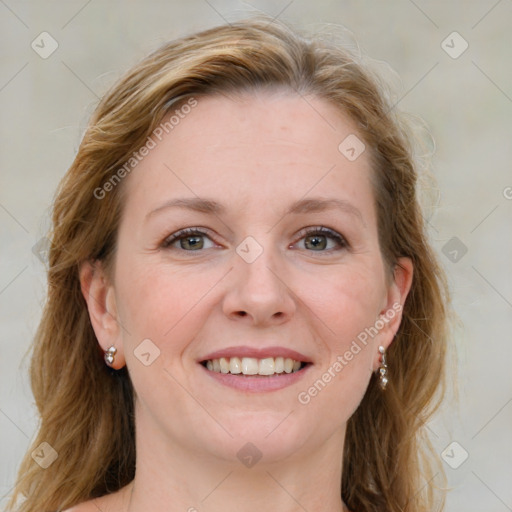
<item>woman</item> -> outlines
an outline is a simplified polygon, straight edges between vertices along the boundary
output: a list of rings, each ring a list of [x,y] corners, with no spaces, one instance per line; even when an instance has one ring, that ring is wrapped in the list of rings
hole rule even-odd
[[[416,193],[417,171],[407,127],[388,102],[378,79],[347,50],[301,37],[282,24],[256,18],[209,30],[166,44],[133,68],[100,102],[55,201],[49,268],[49,296],[35,342],[31,381],[42,421],[38,436],[23,463],[14,497],[26,496],[16,510],[89,512],[257,510],[363,512],[433,511],[443,508],[432,490],[441,484],[421,428],[442,395],[446,332],[446,285],[427,239]]]

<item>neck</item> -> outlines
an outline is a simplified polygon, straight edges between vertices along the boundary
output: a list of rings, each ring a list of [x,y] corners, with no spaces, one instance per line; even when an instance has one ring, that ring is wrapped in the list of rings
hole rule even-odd
[[[155,512],[199,512],[203,510],[229,512],[260,512],[264,510],[278,510],[282,512],[343,512],[347,511],[341,499],[342,458],[345,427],[337,429],[323,445],[309,451],[299,448],[285,460],[263,463],[263,459],[251,467],[246,467],[235,458],[223,460],[197,452],[167,438],[165,443],[156,436],[145,436],[137,439],[137,468],[134,480],[125,490],[123,512],[137,512],[148,510]]]

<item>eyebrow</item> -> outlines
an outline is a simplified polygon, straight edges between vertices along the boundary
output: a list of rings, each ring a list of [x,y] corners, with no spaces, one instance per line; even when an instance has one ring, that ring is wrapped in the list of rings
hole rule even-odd
[[[285,213],[285,215],[290,214],[295,214],[314,213],[337,209],[349,214],[359,219],[366,228],[366,224],[360,210],[351,203],[345,200],[334,198],[325,199],[319,198],[300,199],[293,203]],[[225,213],[226,209],[223,205],[213,200],[196,197],[197,198],[181,198],[169,200],[147,214],[148,218],[163,210],[171,208],[180,208],[192,210],[202,213],[219,215]]]
[[[351,203],[345,200],[333,198],[328,199],[314,198],[309,199],[305,199],[299,200],[292,204],[287,213],[298,214],[317,212],[322,212],[328,210],[338,209],[353,216],[358,218],[364,226],[367,226],[360,210]]]
[[[225,212],[225,208],[215,201],[196,197],[198,198],[180,198],[167,201],[160,206],[148,213],[147,218],[163,210],[171,208],[179,208],[188,209],[202,213],[213,214],[220,214]]]

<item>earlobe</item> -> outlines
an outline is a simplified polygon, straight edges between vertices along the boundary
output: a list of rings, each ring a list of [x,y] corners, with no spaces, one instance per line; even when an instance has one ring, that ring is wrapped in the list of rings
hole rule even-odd
[[[99,344],[104,353],[113,352],[112,348],[115,349],[113,361],[108,365],[115,369],[121,369],[125,364],[125,359],[122,345],[121,330],[118,320],[114,289],[109,282],[100,261],[92,262],[87,261],[81,265],[79,273],[81,289],[83,295],[86,301],[90,320]]]

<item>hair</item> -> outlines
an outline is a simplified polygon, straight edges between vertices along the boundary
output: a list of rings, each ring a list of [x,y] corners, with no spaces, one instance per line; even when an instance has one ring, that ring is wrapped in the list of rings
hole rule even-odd
[[[80,288],[79,269],[83,262],[101,260],[108,269],[116,253],[116,238],[123,205],[122,182],[98,198],[99,191],[146,141],[172,109],[190,99],[207,95],[251,92],[271,87],[323,99],[353,121],[372,158],[374,192],[378,218],[379,245],[390,276],[400,257],[410,257],[415,268],[411,289],[404,305],[402,323],[386,355],[391,379],[383,393],[374,374],[359,406],[348,422],[343,457],[341,497],[354,512],[431,512],[444,507],[444,493],[433,484],[433,477],[444,475],[425,432],[425,422],[438,407],[445,390],[444,371],[448,330],[447,323],[448,293],[445,277],[429,244],[418,196],[419,167],[407,121],[392,105],[385,84],[352,49],[315,36],[310,39],[280,22],[256,18],[206,30],[165,44],[138,63],[104,95],[93,114],[72,165],[61,182],[54,204],[48,263],[48,292],[42,318],[34,339],[30,379],[41,420],[38,433],[20,467],[15,491],[9,506],[23,512],[58,511],[120,489],[134,478],[136,456],[134,430],[134,392],[127,369],[112,371],[104,363]],[[58,458],[44,471],[29,455],[44,441],[57,451]]]

